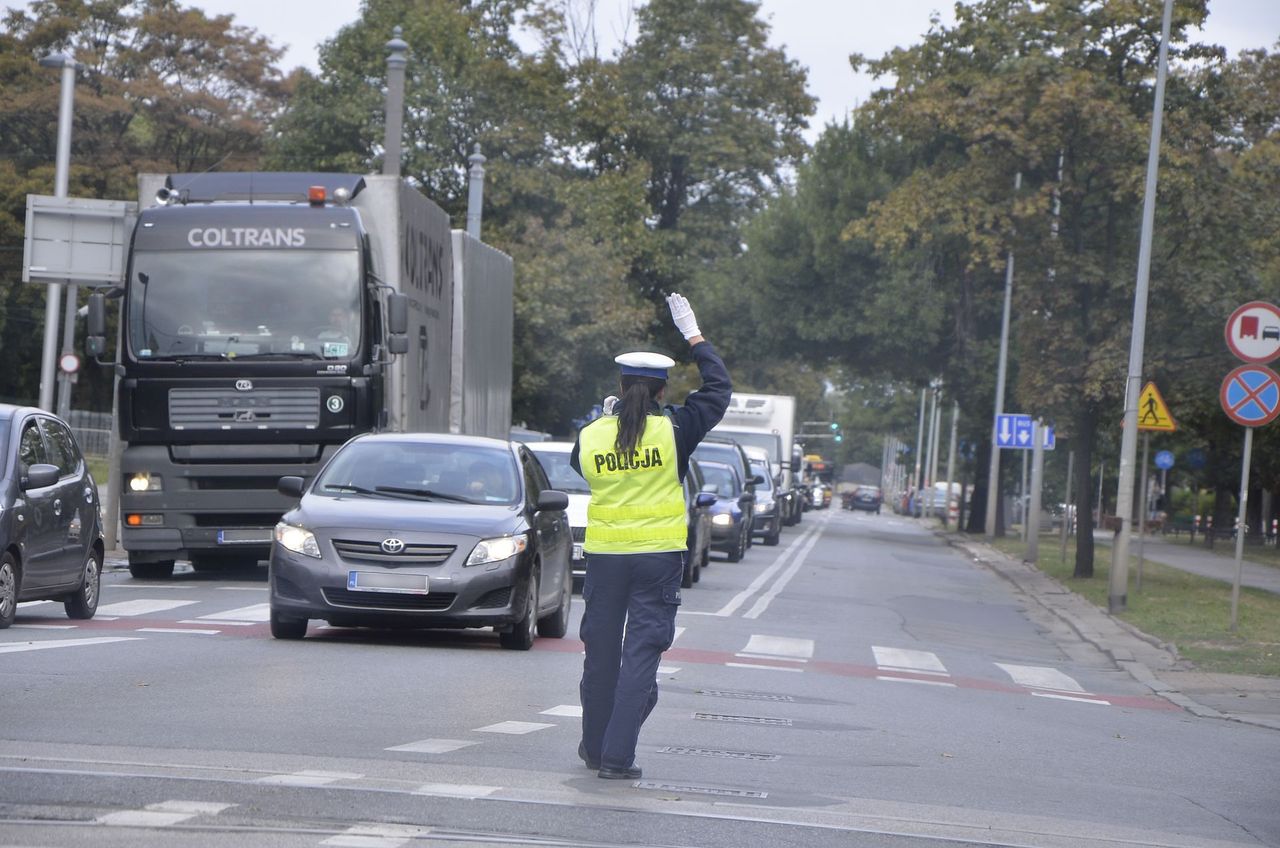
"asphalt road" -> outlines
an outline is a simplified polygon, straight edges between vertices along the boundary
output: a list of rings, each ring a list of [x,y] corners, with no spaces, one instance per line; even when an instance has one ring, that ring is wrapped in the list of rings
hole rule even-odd
[[[186,571],[160,583],[108,572],[97,619],[73,624],[56,603],[23,604],[14,628],[0,632],[0,846],[412,846],[416,845],[665,846],[1152,846],[1280,845],[1280,737],[1268,729],[1191,716],[1156,696],[1021,598],[1010,585],[946,547],[908,518],[836,511],[812,512],[773,549],[757,545],[740,564],[715,555],[700,584],[684,592],[677,639],[660,669],[662,697],[639,742],[640,782],[600,781],[577,760],[579,642],[541,639],[528,654],[501,650],[492,632],[394,632],[326,628],[314,621],[304,642],[275,641],[268,634],[264,576],[211,578]]]

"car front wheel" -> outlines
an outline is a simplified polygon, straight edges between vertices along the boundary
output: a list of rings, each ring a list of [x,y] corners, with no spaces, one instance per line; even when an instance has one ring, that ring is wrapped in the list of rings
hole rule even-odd
[[[20,588],[21,573],[16,558],[7,550],[0,558],[0,629],[8,628],[15,621],[17,601]]]
[[[537,632],[539,636],[550,638],[563,638],[568,630],[570,616],[572,593],[572,575],[570,570],[566,567],[561,596],[559,605],[554,613],[538,620],[537,625]]]
[[[64,608],[67,616],[72,619],[87,620],[94,616],[99,603],[101,575],[101,558],[95,548],[89,548],[82,571],[82,582],[75,592],[64,601]]]
[[[277,639],[298,640],[304,638],[308,625],[308,620],[304,618],[295,618],[282,615],[274,610],[270,611],[270,629],[273,637]]]
[[[524,615],[512,625],[510,630],[499,634],[500,644],[504,649],[526,651],[532,647],[536,632],[536,612],[538,591],[536,574],[529,582]]]

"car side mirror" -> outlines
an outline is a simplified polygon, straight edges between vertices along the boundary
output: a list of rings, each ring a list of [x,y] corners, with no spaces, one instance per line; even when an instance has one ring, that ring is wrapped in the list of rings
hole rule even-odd
[[[695,501],[695,506],[699,508],[705,508],[716,504],[717,498],[714,491],[704,491],[697,494]]]
[[[567,509],[569,503],[569,499],[567,494],[563,492],[554,490],[544,490],[539,494],[536,505],[537,511],[561,511]]]
[[[765,480],[763,476],[759,474],[755,474],[751,479],[751,483],[755,485],[760,485],[764,484]]]
[[[303,495],[305,488],[305,481],[302,477],[294,476],[284,476],[279,479],[277,483],[277,491],[281,494],[291,497],[299,498]]]
[[[23,490],[44,488],[54,485],[60,479],[60,469],[55,465],[43,463],[35,463],[28,467],[27,472],[22,481]]]

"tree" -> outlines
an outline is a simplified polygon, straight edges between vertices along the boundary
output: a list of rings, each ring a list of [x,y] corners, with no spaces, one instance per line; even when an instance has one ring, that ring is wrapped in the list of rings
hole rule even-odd
[[[24,10],[9,10],[0,23],[0,206],[0,235],[6,249],[0,253],[0,278],[15,284],[6,295],[0,349],[14,366],[0,375],[0,395],[34,401],[38,391],[44,287],[17,285],[26,193],[53,193],[59,76],[37,65],[38,58],[52,52],[71,50],[81,66],[77,81],[71,157],[70,195],[130,199],[136,195],[136,174],[142,170],[177,171],[251,167],[256,160],[265,126],[283,107],[289,86],[275,66],[282,52],[253,30],[235,25],[232,16],[209,16],[171,0],[104,0],[89,3],[64,0],[36,0]],[[109,405],[110,375],[90,367],[84,370],[76,393],[101,408]]]

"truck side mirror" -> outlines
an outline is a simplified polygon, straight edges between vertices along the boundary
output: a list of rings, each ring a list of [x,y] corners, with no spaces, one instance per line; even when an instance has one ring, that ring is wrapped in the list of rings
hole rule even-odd
[[[89,357],[94,358],[100,357],[106,351],[106,338],[105,303],[104,296],[100,293],[93,293],[88,297],[87,330],[87,335],[85,343],[85,352]]]
[[[390,336],[406,336],[408,331],[408,300],[406,295],[398,293],[388,294],[387,303],[387,331]]]

